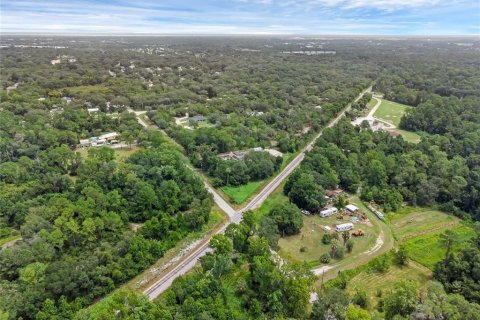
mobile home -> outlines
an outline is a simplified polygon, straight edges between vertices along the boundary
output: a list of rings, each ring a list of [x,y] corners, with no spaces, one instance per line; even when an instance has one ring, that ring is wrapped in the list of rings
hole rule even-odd
[[[333,215],[337,213],[338,211],[339,210],[335,207],[331,207],[331,208],[321,211],[320,212],[320,216],[323,217],[328,217]]]
[[[346,223],[338,225],[336,227],[336,232],[340,232],[352,230],[354,227],[353,223]]]

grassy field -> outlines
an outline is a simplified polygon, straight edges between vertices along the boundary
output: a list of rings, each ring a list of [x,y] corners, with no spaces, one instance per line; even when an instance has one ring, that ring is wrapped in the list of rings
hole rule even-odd
[[[398,127],[401,118],[406,111],[412,107],[398,103],[386,100],[382,100],[381,104],[374,114],[374,117],[384,120],[393,124]]]
[[[460,248],[464,242],[474,236],[474,230],[463,223],[460,219],[436,210],[431,210],[423,208],[413,208],[407,207],[395,215],[391,219],[391,226],[395,236],[399,243],[405,246],[410,257],[412,259],[426,267],[432,270],[435,264],[444,257],[446,249],[439,244],[439,237],[445,230],[453,230],[458,236],[458,243],[455,248]]]
[[[399,133],[404,139],[405,140],[412,143],[419,143],[421,139],[421,136],[418,134],[417,133],[404,130],[398,128],[394,130]]]
[[[418,143],[421,138],[417,133],[398,129],[401,118],[406,111],[413,107],[386,100],[382,100],[382,103],[374,114],[374,117],[378,118],[387,122],[391,123],[397,127],[396,131],[407,141],[414,143]]]
[[[437,262],[444,258],[446,249],[440,245],[439,241],[441,233],[446,230],[445,228],[443,231],[435,231],[434,233],[412,238],[404,242],[404,244],[411,259],[412,259],[432,270]],[[475,234],[473,229],[466,226],[461,225],[449,228],[456,233],[458,237],[458,243],[454,246],[454,250],[458,250],[463,246],[462,244],[472,238]]]
[[[400,280],[414,280],[420,284],[421,288],[425,288],[429,280],[431,280],[431,272],[428,270],[411,261],[407,266],[400,267],[395,265],[392,265],[387,272],[383,273],[375,272],[371,272],[367,270],[364,271],[349,280],[346,290],[353,296],[358,290],[365,290],[369,298],[370,296],[370,305],[372,309],[376,307],[380,298],[377,294],[380,292],[384,294],[393,288],[396,282]]]
[[[300,234],[279,239],[279,254],[288,261],[293,262],[306,262],[313,266],[322,254],[331,251],[330,245],[326,245],[321,242],[323,235],[329,233],[323,228],[326,226],[332,228],[332,233],[336,224],[346,223],[351,221],[351,217],[346,215],[343,219],[339,219],[339,214],[330,217],[322,218],[318,215],[304,216],[304,225],[301,230]],[[348,259],[349,256],[364,252],[374,246],[380,232],[378,225],[370,220],[366,223],[359,223],[355,224],[355,229],[361,229],[365,232],[365,236],[356,238],[352,237],[354,244],[354,248],[351,254],[347,254],[344,259]],[[342,240],[340,234],[340,242]],[[357,201],[355,204],[359,204]]]
[[[127,147],[123,148],[119,148],[113,149],[118,160],[123,160],[137,151],[140,150],[140,147],[134,146],[130,147],[132,148]],[[85,158],[88,156],[88,148],[78,148],[75,152],[79,152],[82,157]]]
[[[256,181],[250,182],[244,185],[236,186],[225,186],[220,189],[231,199],[233,203],[240,204],[244,202],[253,194],[264,184],[266,180]]]

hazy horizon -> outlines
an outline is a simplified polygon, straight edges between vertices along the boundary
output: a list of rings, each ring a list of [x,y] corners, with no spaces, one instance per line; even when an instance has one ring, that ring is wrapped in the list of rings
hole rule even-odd
[[[443,36],[447,35],[474,36],[480,34],[480,3],[475,0],[330,0],[241,0],[223,1],[215,0],[202,3],[190,0],[164,1],[160,4],[155,1],[111,0],[102,1],[84,0],[74,0],[67,3],[59,0],[52,0],[39,2],[31,0],[4,0],[1,4],[1,34],[32,34],[131,35],[290,35],[313,36],[317,35],[402,36]]]

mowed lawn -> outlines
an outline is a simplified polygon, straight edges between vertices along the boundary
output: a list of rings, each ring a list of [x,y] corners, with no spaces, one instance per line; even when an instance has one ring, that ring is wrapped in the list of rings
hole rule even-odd
[[[397,240],[406,247],[409,257],[415,261],[432,270],[437,262],[443,259],[446,250],[439,242],[441,234],[447,230],[452,230],[458,235],[458,242],[455,248],[460,248],[464,242],[473,237],[475,233],[473,229],[463,223],[460,219],[436,210],[406,208],[403,213],[401,212],[393,216],[391,220],[391,226]]]
[[[403,115],[407,110],[413,107],[406,105],[386,100],[382,100],[381,104],[373,116],[384,121],[391,123],[397,127],[395,130],[407,141],[414,143],[418,143],[421,138],[417,133],[398,129],[399,124],[401,119]]]
[[[374,114],[374,117],[384,120],[393,124],[398,127],[401,118],[406,111],[412,107],[402,104],[386,100],[382,100],[382,103]]]
[[[266,180],[256,181],[250,182],[244,185],[236,186],[225,186],[220,189],[230,198],[230,200],[236,204],[240,204],[244,202],[260,188],[264,184]]]
[[[128,157],[133,154],[139,150],[140,150],[140,147],[134,146],[130,147],[132,148],[127,147],[123,148],[117,148],[113,149],[118,160],[122,160]],[[88,155],[88,149],[90,148],[79,148],[75,151],[78,152],[85,159]]]

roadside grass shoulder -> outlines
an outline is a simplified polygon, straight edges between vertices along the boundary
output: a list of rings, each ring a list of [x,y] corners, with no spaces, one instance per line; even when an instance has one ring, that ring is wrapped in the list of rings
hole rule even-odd
[[[158,259],[152,266],[138,275],[134,278],[127,282],[124,286],[141,292],[147,288],[164,275],[169,272],[170,268],[176,265],[171,261],[180,255],[182,251],[190,247],[194,244],[200,245],[203,238],[209,234],[214,234],[219,227],[228,219],[216,204],[212,209],[210,214],[210,218],[207,224],[203,226],[200,230],[190,234],[179,242],[172,248],[166,251],[162,258]]]
[[[259,222],[262,216],[267,214],[271,209],[277,205],[282,204],[290,202],[289,201],[288,197],[283,193],[283,188],[286,182],[286,180],[284,180],[270,195],[262,204],[258,209],[254,211],[255,215],[256,221]]]

